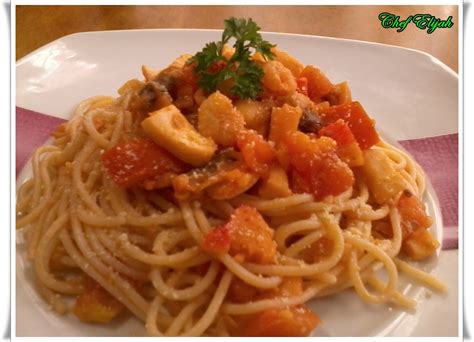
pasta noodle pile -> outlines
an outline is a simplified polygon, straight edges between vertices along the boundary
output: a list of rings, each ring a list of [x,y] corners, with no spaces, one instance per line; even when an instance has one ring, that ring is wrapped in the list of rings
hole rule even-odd
[[[391,303],[405,309],[415,308],[416,302],[402,293],[398,283],[400,272],[436,290],[445,291],[444,285],[430,275],[417,269],[404,260],[408,257],[419,259],[432,255],[439,246],[431,235],[426,239],[426,229],[409,228],[423,237],[407,239],[407,220],[413,213],[400,204],[404,201],[420,203],[425,189],[425,176],[418,164],[404,152],[381,140],[363,151],[365,162],[382,157],[403,182],[403,190],[383,202],[374,200],[374,190],[378,186],[364,166],[351,167],[354,183],[341,193],[318,196],[317,192],[296,191],[291,179],[292,191],[285,196],[267,196],[255,190],[260,183],[253,182],[239,193],[226,196],[228,189],[222,181],[214,192],[199,189],[194,192],[177,184],[177,173],[190,175],[197,168],[174,163],[179,172],[167,170],[168,174],[130,186],[110,173],[112,164],[106,164],[107,152],[115,148],[127,148],[122,144],[151,135],[143,123],[148,117],[148,113],[170,111],[168,103],[157,105],[166,91],[154,89],[154,108],[143,109],[137,101],[161,74],[144,67],[145,81],[130,80],[121,90],[118,98],[97,96],[81,103],[70,120],[53,133],[53,143],[37,149],[32,158],[33,176],[19,188],[17,204],[17,227],[27,229],[28,255],[34,268],[37,290],[55,311],[62,314],[71,311],[84,322],[105,323],[128,311],[142,321],[150,336],[269,336],[273,335],[302,336],[310,334],[320,321],[319,317],[304,305],[311,300],[332,295],[352,287],[362,300],[375,304]],[[171,104],[186,114],[187,124],[203,131],[189,108],[202,108],[209,95],[198,89],[189,107],[184,96],[171,94]],[[263,81],[264,91],[276,93],[268,81],[274,71],[280,76],[289,66],[281,56],[289,56],[275,49],[277,60],[263,63],[265,74]],[[322,108],[352,102],[346,83],[314,103]],[[227,144],[218,140],[230,135],[221,126],[221,137],[214,140],[222,151]],[[285,107],[275,99],[270,108],[272,121],[274,111]],[[204,180],[214,169],[203,165]],[[71,308],[63,296],[76,298]],[[263,136],[271,135],[271,127],[259,132]],[[246,172],[237,176],[244,183]]]

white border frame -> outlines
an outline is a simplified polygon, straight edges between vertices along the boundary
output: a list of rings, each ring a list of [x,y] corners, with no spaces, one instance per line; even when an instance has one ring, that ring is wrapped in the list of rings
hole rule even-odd
[[[80,1],[70,1],[52,0],[39,2],[34,0],[12,0],[11,7],[11,23],[10,28],[11,32],[10,51],[11,90],[10,99],[2,102],[11,104],[10,113],[10,121],[0,125],[2,129],[10,128],[10,167],[9,171],[10,185],[10,216],[11,220],[10,241],[10,260],[11,290],[10,295],[11,313],[11,328],[12,340],[18,339],[27,340],[41,340],[50,338],[22,338],[16,337],[16,310],[15,306],[16,290],[15,263],[16,248],[15,237],[15,210],[14,206],[15,200],[15,171],[14,166],[16,146],[15,96],[16,84],[15,62],[16,24],[16,5],[118,5],[170,5],[170,2],[143,0],[135,2],[116,0],[103,0],[99,2],[90,0]],[[435,338],[445,340],[462,339],[463,329],[464,306],[461,298],[464,298],[463,285],[464,276],[463,271],[464,239],[464,231],[463,227],[465,223],[463,202],[464,194],[463,188],[464,184],[463,172],[464,142],[473,142],[473,138],[464,137],[463,93],[464,89],[463,41],[464,33],[464,24],[461,24],[461,19],[465,20],[463,15],[464,9],[461,1],[449,0],[441,3],[425,0],[418,0],[415,5],[458,5],[458,34],[458,54],[459,94],[458,98],[459,104],[459,135],[460,139],[459,150],[459,259],[458,265],[459,269],[459,313],[458,317],[459,325],[459,338]],[[327,2],[315,1],[308,2],[299,0],[295,0],[291,4],[281,1],[247,1],[239,1],[238,5],[327,5]],[[369,1],[356,1],[352,2],[337,0],[331,2],[330,5],[413,5],[412,1]],[[196,2],[176,0],[171,5],[236,5],[235,1],[212,1]],[[7,146],[4,140],[9,136],[7,132],[0,131],[0,146]],[[468,163],[469,170],[473,170],[472,161]],[[68,338],[68,340],[75,341],[83,338]],[[8,94],[8,87],[1,94]],[[107,338],[95,338],[101,342]],[[2,302],[1,308],[9,307]],[[365,340],[364,336],[354,340]],[[136,340],[128,337],[119,339]],[[466,97],[466,104],[472,100]],[[434,338],[420,338],[428,341]],[[178,338],[183,341],[189,338]],[[1,172],[7,173],[3,168]],[[469,182],[470,188],[473,182]],[[406,338],[394,338],[397,340]],[[341,340],[346,338],[335,338]],[[2,208],[7,207],[6,203]]]

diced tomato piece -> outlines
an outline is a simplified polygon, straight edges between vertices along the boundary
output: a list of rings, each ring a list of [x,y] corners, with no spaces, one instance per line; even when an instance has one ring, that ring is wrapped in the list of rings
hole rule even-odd
[[[289,154],[291,163],[299,172],[308,173],[312,169],[314,161],[318,159],[323,155],[332,152],[336,152],[337,144],[333,139],[326,137],[322,137],[318,139],[314,139],[308,135],[298,131],[288,134],[285,138],[285,144]]]
[[[306,66],[299,77],[301,78],[303,77],[307,79],[307,85],[308,89],[307,92],[309,98],[315,102],[320,102],[322,97],[330,93],[334,86],[326,76],[317,68],[313,66]]]
[[[364,164],[363,154],[355,138],[348,125],[341,118],[335,122],[328,125],[319,130],[320,135],[329,137],[333,139],[337,142],[337,149],[336,153],[341,159],[351,167],[360,166]]]
[[[298,305],[289,307],[274,309],[269,309],[250,315],[239,316],[233,326],[229,327],[232,335],[237,336],[307,336],[320,322],[319,317],[306,307],[302,305]],[[254,300],[295,297],[300,296],[303,292],[303,282],[301,277],[291,277],[287,278],[283,278],[282,283],[275,289],[266,290],[260,293],[257,289],[239,280],[234,280],[229,289],[228,297],[232,302],[243,303],[247,303]]]
[[[72,311],[81,321],[95,323],[107,323],[124,311],[126,307],[91,278],[86,278],[85,286],[85,290],[76,300]]]
[[[298,337],[308,336],[316,327],[320,322],[320,320],[318,316],[306,307],[302,305],[292,306],[292,307],[277,309],[268,309],[251,316],[245,320],[246,325],[242,324],[242,328],[241,332],[242,336],[269,337],[285,336],[289,337],[293,336]]]
[[[229,288],[228,292],[227,297],[231,302],[236,303],[246,303],[251,301],[255,299],[258,294],[258,290],[254,287],[244,282],[238,278],[234,277]]]
[[[408,239],[413,232],[420,228],[426,229],[430,227],[432,223],[432,219],[426,214],[425,208],[422,202],[415,196],[409,192],[410,191],[405,190],[400,197],[397,206],[400,216],[401,220],[402,232],[403,240]]]
[[[188,83],[182,83],[176,87],[176,96],[173,102],[174,105],[182,111],[190,110],[193,108],[194,104],[194,90],[192,85]]]
[[[338,195],[347,190],[354,184],[354,176],[351,170],[346,163],[342,162],[335,153],[336,145],[335,141],[326,137],[322,137],[316,140],[312,139],[300,131],[287,136],[287,146],[289,153],[290,163],[294,169],[292,172],[292,178],[293,182],[292,187],[293,192],[298,192],[310,189],[316,200],[320,200],[329,195]],[[295,185],[295,179],[297,182],[296,187]]]
[[[301,277],[285,277],[277,288],[267,290],[263,292],[259,299],[269,299],[283,297],[287,298],[288,297],[295,297],[300,296],[303,292],[303,282]]]
[[[296,170],[293,167],[290,171],[290,187],[293,193],[312,193],[312,189],[310,184],[308,180],[304,177]]]
[[[326,125],[335,122],[340,119],[344,120],[348,125],[359,145],[361,149],[368,149],[380,140],[377,132],[375,128],[375,121],[369,117],[360,103],[356,101],[351,103],[328,107],[319,114]]]
[[[375,237],[379,237],[380,236],[383,238],[388,239],[392,239],[393,237],[393,229],[391,225],[391,223],[383,221],[374,221],[372,224],[372,231]]]
[[[263,218],[255,208],[244,205],[241,205],[234,211],[229,220],[224,226],[213,230],[205,237],[203,247],[204,249],[209,248],[210,252],[228,250],[229,255],[243,257],[244,261],[266,264],[273,263],[276,253],[276,245],[273,239],[273,231],[266,223]],[[228,246],[227,237],[227,233],[230,240],[230,246]]]
[[[302,257],[305,262],[310,263],[318,262],[322,259],[330,256],[333,249],[333,240],[326,237],[322,237],[316,242],[312,244],[307,248],[302,251]]]
[[[319,135],[327,136],[333,139],[337,142],[338,146],[345,146],[351,144],[355,139],[347,124],[341,119],[340,119],[335,122],[327,125],[319,130]]]
[[[278,288],[279,289],[278,296],[283,297],[292,297],[301,295],[303,292],[303,282],[301,277],[290,277],[286,278],[282,278],[284,279]]]
[[[235,255],[240,254],[244,255],[246,261],[264,264],[268,264],[273,262],[276,254],[276,245],[273,239],[273,230],[267,224],[258,211],[252,207],[242,205],[235,210],[228,223],[230,229],[231,241],[230,254]]]
[[[229,228],[225,226],[215,228],[206,235],[202,244],[202,249],[206,252],[213,255],[224,255],[229,251],[231,242]]]
[[[198,77],[195,72],[194,68],[195,68],[193,64],[185,64],[182,70],[183,76],[182,83],[187,84],[191,86],[194,92],[199,88],[198,81]]]
[[[322,199],[329,195],[338,195],[351,188],[354,183],[354,175],[348,165],[341,161],[335,153],[330,153],[323,156],[320,161],[320,165],[311,170],[309,177],[313,193],[316,199]]]
[[[176,158],[168,152],[160,147],[150,139],[135,139],[118,145],[106,151],[101,158],[103,164],[110,178],[119,186],[128,187],[136,185],[142,185],[148,182],[158,182],[160,177],[167,174],[178,174],[188,170],[189,166]]]
[[[268,172],[271,162],[276,158],[275,150],[271,144],[266,141],[262,136],[255,132],[250,130],[239,132],[237,139],[237,144],[242,154],[244,162],[250,170],[261,175],[265,174]]]
[[[308,96],[308,79],[305,77],[300,77],[296,79],[297,88],[297,92],[298,92],[305,95],[306,96]]]
[[[423,203],[415,196],[408,191],[406,189],[401,195],[397,205],[400,216],[402,229],[402,249],[407,256],[414,260],[421,260],[434,254],[439,246],[439,242],[431,235],[427,229],[432,225],[432,219],[427,215]]]

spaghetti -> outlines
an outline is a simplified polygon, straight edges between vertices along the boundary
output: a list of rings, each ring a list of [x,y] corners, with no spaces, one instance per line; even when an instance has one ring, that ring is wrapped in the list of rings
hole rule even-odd
[[[320,320],[303,305],[310,300],[332,295],[352,287],[362,300],[372,304],[390,303],[412,310],[417,304],[398,290],[399,272],[404,272],[412,279],[439,291],[446,291],[444,285],[430,275],[399,259],[402,254],[416,260],[418,251],[431,256],[439,245],[430,243],[434,238],[426,238],[426,228],[407,227],[405,218],[411,214],[401,205],[402,201],[420,201],[425,190],[425,176],[418,164],[404,152],[382,141],[364,150],[364,163],[381,156],[403,181],[403,189],[385,201],[377,201],[374,191],[377,186],[363,166],[351,168],[355,181],[342,192],[321,197],[314,191],[296,191],[295,183],[290,183],[294,191],[286,196],[262,196],[255,188],[255,181],[243,191],[227,198],[202,190],[198,196],[185,196],[175,180],[168,184],[136,183],[132,186],[118,184],[104,164],[106,152],[125,142],[148,135],[140,126],[147,118],[149,110],[137,109],[137,98],[143,94],[144,82],[132,81],[121,88],[119,98],[95,97],[80,103],[70,121],[55,132],[53,144],[38,148],[32,158],[33,176],[19,188],[17,206],[17,227],[27,229],[28,255],[34,267],[38,291],[57,313],[63,314],[71,308],[60,296],[73,296],[77,298],[72,310],[83,321],[106,323],[124,311],[128,311],[144,322],[147,332],[150,336],[307,335]],[[270,228],[256,235],[257,240],[269,234],[275,254],[269,258],[246,244],[237,252],[230,247],[213,250],[211,235],[232,228],[239,212],[254,213]],[[321,113],[332,107],[343,106],[352,100],[342,100],[334,104],[322,97],[313,102]],[[271,122],[276,109],[285,108],[274,96]],[[285,66],[283,58],[277,58],[279,65],[272,65],[280,74]],[[204,105],[191,100],[196,108]],[[262,182],[267,176],[255,176]],[[192,121],[192,110],[186,119]],[[278,323],[279,329],[268,329]],[[227,186],[220,182],[220,191]],[[264,66],[267,75],[272,71]]]

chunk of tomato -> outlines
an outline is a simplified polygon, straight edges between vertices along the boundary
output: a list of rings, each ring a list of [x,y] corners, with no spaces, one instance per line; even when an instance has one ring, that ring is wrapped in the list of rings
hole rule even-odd
[[[318,325],[320,321],[318,316],[306,307],[302,305],[296,305],[287,307],[274,309],[267,309],[255,314],[240,316],[236,326],[231,333],[238,336],[308,336],[313,329]],[[239,291],[234,293],[239,295],[234,299],[240,299],[239,303],[269,299],[298,297],[302,295],[303,291],[303,282],[301,277],[285,277],[277,288],[271,289],[258,293],[256,289],[240,281],[236,283]],[[242,301],[245,297],[246,301]]]
[[[350,168],[336,154],[336,144],[333,139],[326,137],[322,137],[318,139],[313,139],[301,132],[296,132],[287,136],[287,146],[289,153],[290,163],[292,167],[292,188],[293,192],[307,192],[312,193],[316,200],[320,200],[329,195],[338,195],[349,189],[354,184],[354,176]]]
[[[412,233],[420,228],[425,229],[429,228],[432,223],[432,219],[427,214],[424,206],[422,202],[415,196],[408,191],[406,189],[401,195],[398,202],[397,207],[400,215],[402,230],[402,236],[404,240],[408,239]]]
[[[333,139],[326,137],[316,138],[298,131],[296,132],[291,132],[285,136],[285,147],[287,148],[291,165],[297,169],[298,171],[306,173],[310,171],[316,161],[323,155],[332,152],[336,152],[337,144]]]
[[[301,296],[303,292],[303,281],[301,277],[283,277],[282,281],[278,287],[271,289],[263,291],[259,297],[259,299],[267,299],[295,297]]]
[[[291,169],[290,170],[290,187],[292,192],[295,193],[312,193],[311,184],[310,186],[309,180],[302,176],[298,171],[293,168]]]
[[[429,257],[435,253],[440,244],[432,234],[428,230],[432,223],[432,219],[427,215],[423,203],[415,196],[405,189],[400,197],[397,206],[400,216],[402,231],[402,250],[407,256],[414,260],[420,260]]]
[[[229,251],[231,242],[230,238],[230,234],[229,227],[225,226],[215,228],[206,235],[203,242],[201,248],[202,246],[203,251],[212,255],[217,255],[217,256],[226,254]]]
[[[144,139],[135,139],[115,146],[104,152],[101,158],[102,163],[110,178],[118,185],[124,187],[129,187],[137,185],[143,185],[146,183],[157,182],[161,176],[172,174],[178,174],[184,172],[189,169],[188,165],[179,160],[156,144],[150,139],[146,138]]]
[[[334,241],[326,237],[323,237],[314,243],[306,247],[301,253],[302,258],[308,263],[312,263],[321,261],[321,260],[330,256],[333,248]]]
[[[234,277],[230,285],[227,295],[227,299],[234,303],[246,303],[251,301],[255,299],[258,294],[258,289],[246,283],[238,278]]]
[[[273,230],[268,226],[263,218],[255,208],[244,205],[240,205],[233,213],[227,223],[223,226],[212,230],[205,238],[202,246],[203,250],[210,252],[210,254],[222,254],[228,252],[233,256],[238,256],[249,262],[268,264],[273,262],[276,254],[276,246],[273,237]]]
[[[329,137],[333,139],[337,142],[337,149],[336,153],[341,159],[343,161],[352,167],[359,166],[363,165],[364,161],[363,154],[356,140],[347,123],[340,119],[335,122],[328,125],[319,130],[320,135]]]
[[[308,96],[308,79],[305,77],[300,77],[296,79],[297,88],[297,92],[298,92],[305,95],[306,96]]]
[[[272,145],[266,141],[262,136],[255,132],[250,130],[239,132],[237,139],[237,144],[242,154],[244,162],[249,169],[254,172],[261,175],[267,174],[271,163],[276,158],[276,152]]]
[[[303,77],[307,79],[307,90],[308,96],[312,101],[317,102],[321,102],[322,97],[330,93],[334,86],[321,70],[313,66],[310,65],[305,67],[300,76],[301,79]]]
[[[79,318],[82,322],[103,323],[101,324],[107,323],[125,311],[124,305],[120,302],[95,281],[90,278],[86,278],[84,286],[84,292],[77,297],[72,310],[73,314]]]
[[[268,309],[251,316],[245,320],[246,323],[241,332],[242,336],[267,337],[276,337],[280,336],[293,337],[304,337],[309,335],[316,327],[320,322],[319,317],[304,305],[298,305],[289,307],[277,309]]]
[[[351,144],[355,139],[350,129],[346,123],[341,119],[340,119],[332,123],[327,125],[323,127],[319,130],[319,134],[325,136],[329,137],[336,141],[338,146],[345,146]]]
[[[356,101],[350,103],[330,107],[322,111],[320,115],[325,125],[335,122],[340,119],[344,120],[348,125],[359,145],[362,150],[367,149],[376,144],[380,139],[375,128],[375,121],[369,117],[360,103]]]
[[[199,88],[198,81],[198,77],[195,72],[195,66],[192,64],[187,64],[183,67],[182,71],[183,75],[182,84],[186,84],[190,86],[191,86],[192,90],[195,91]]]

